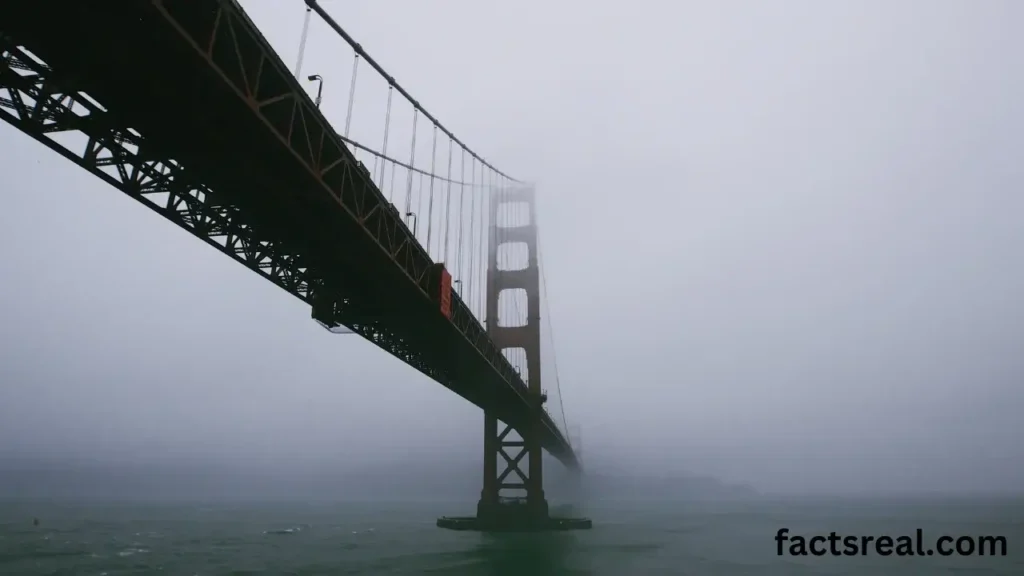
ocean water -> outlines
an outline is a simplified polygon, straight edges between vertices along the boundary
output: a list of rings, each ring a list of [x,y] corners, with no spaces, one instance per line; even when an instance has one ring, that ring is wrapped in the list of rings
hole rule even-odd
[[[472,504],[310,504],[51,503],[18,501],[0,502],[0,576],[165,574],[192,575],[292,574],[297,575],[362,574],[487,574],[716,575],[762,574],[769,575],[1024,575],[1024,502],[1007,500],[971,501],[823,500],[662,505],[592,504],[587,513],[595,522],[593,530],[569,533],[498,535],[447,531],[435,527],[436,516],[470,514]],[[929,539],[944,535],[998,535],[1007,537],[1007,557],[778,556],[774,537],[783,526],[793,534],[911,535],[920,527]]]

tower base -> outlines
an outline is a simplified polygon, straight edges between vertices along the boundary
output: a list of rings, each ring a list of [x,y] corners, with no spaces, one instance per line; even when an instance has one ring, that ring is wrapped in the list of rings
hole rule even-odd
[[[442,517],[437,520],[437,527],[454,530],[492,532],[529,532],[592,529],[592,521],[587,518],[574,518],[552,517],[548,514],[548,508],[546,502],[542,500],[534,505],[524,500],[513,499],[492,503],[480,501],[476,517]]]

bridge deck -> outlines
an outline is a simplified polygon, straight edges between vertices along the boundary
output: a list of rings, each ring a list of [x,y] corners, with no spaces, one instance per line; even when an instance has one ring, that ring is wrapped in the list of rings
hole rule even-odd
[[[234,0],[162,0],[123,2],[72,2],[36,0],[0,3],[0,41],[16,58],[0,66],[0,97],[8,87],[11,97],[0,101],[0,116],[308,303],[328,302],[335,321],[348,327],[480,407],[495,410],[499,418],[522,430],[532,419],[525,385],[457,295],[452,294],[452,318],[443,316],[431,294],[432,260]],[[570,445],[545,413],[542,445],[570,467],[577,464]],[[69,151],[54,143],[49,134],[77,129],[90,137],[86,150]],[[62,98],[83,91],[100,105]],[[18,57],[17,45],[25,48],[45,64]]]

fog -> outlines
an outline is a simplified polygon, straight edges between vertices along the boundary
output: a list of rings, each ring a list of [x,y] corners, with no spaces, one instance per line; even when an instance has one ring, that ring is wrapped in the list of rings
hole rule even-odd
[[[619,473],[708,475],[766,493],[1005,492],[1024,487],[1024,353],[1024,258],[1024,180],[1023,39],[1017,39],[1024,5],[1010,1],[717,2],[551,3],[411,2],[325,1],[326,9],[420,102],[466,143],[503,169],[537,183],[543,259],[566,418],[583,432],[585,466]],[[0,463],[39,461],[201,467],[272,472],[363,469],[407,463],[414,472],[458,461],[473,500],[478,496],[483,420],[480,410],[355,335],[331,335],[310,320],[308,307],[9,126],[0,122],[0,263]],[[339,43],[315,17],[302,69],[325,76],[324,111],[338,126],[344,117],[350,60],[337,58]],[[301,1],[249,0],[242,3],[286,62],[295,62],[303,15]]]

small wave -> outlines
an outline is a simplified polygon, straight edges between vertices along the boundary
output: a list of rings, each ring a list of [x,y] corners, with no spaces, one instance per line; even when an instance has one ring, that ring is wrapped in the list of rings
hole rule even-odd
[[[271,535],[278,535],[293,534],[301,531],[302,527],[293,527],[291,528],[268,530],[264,531],[264,534]]]

